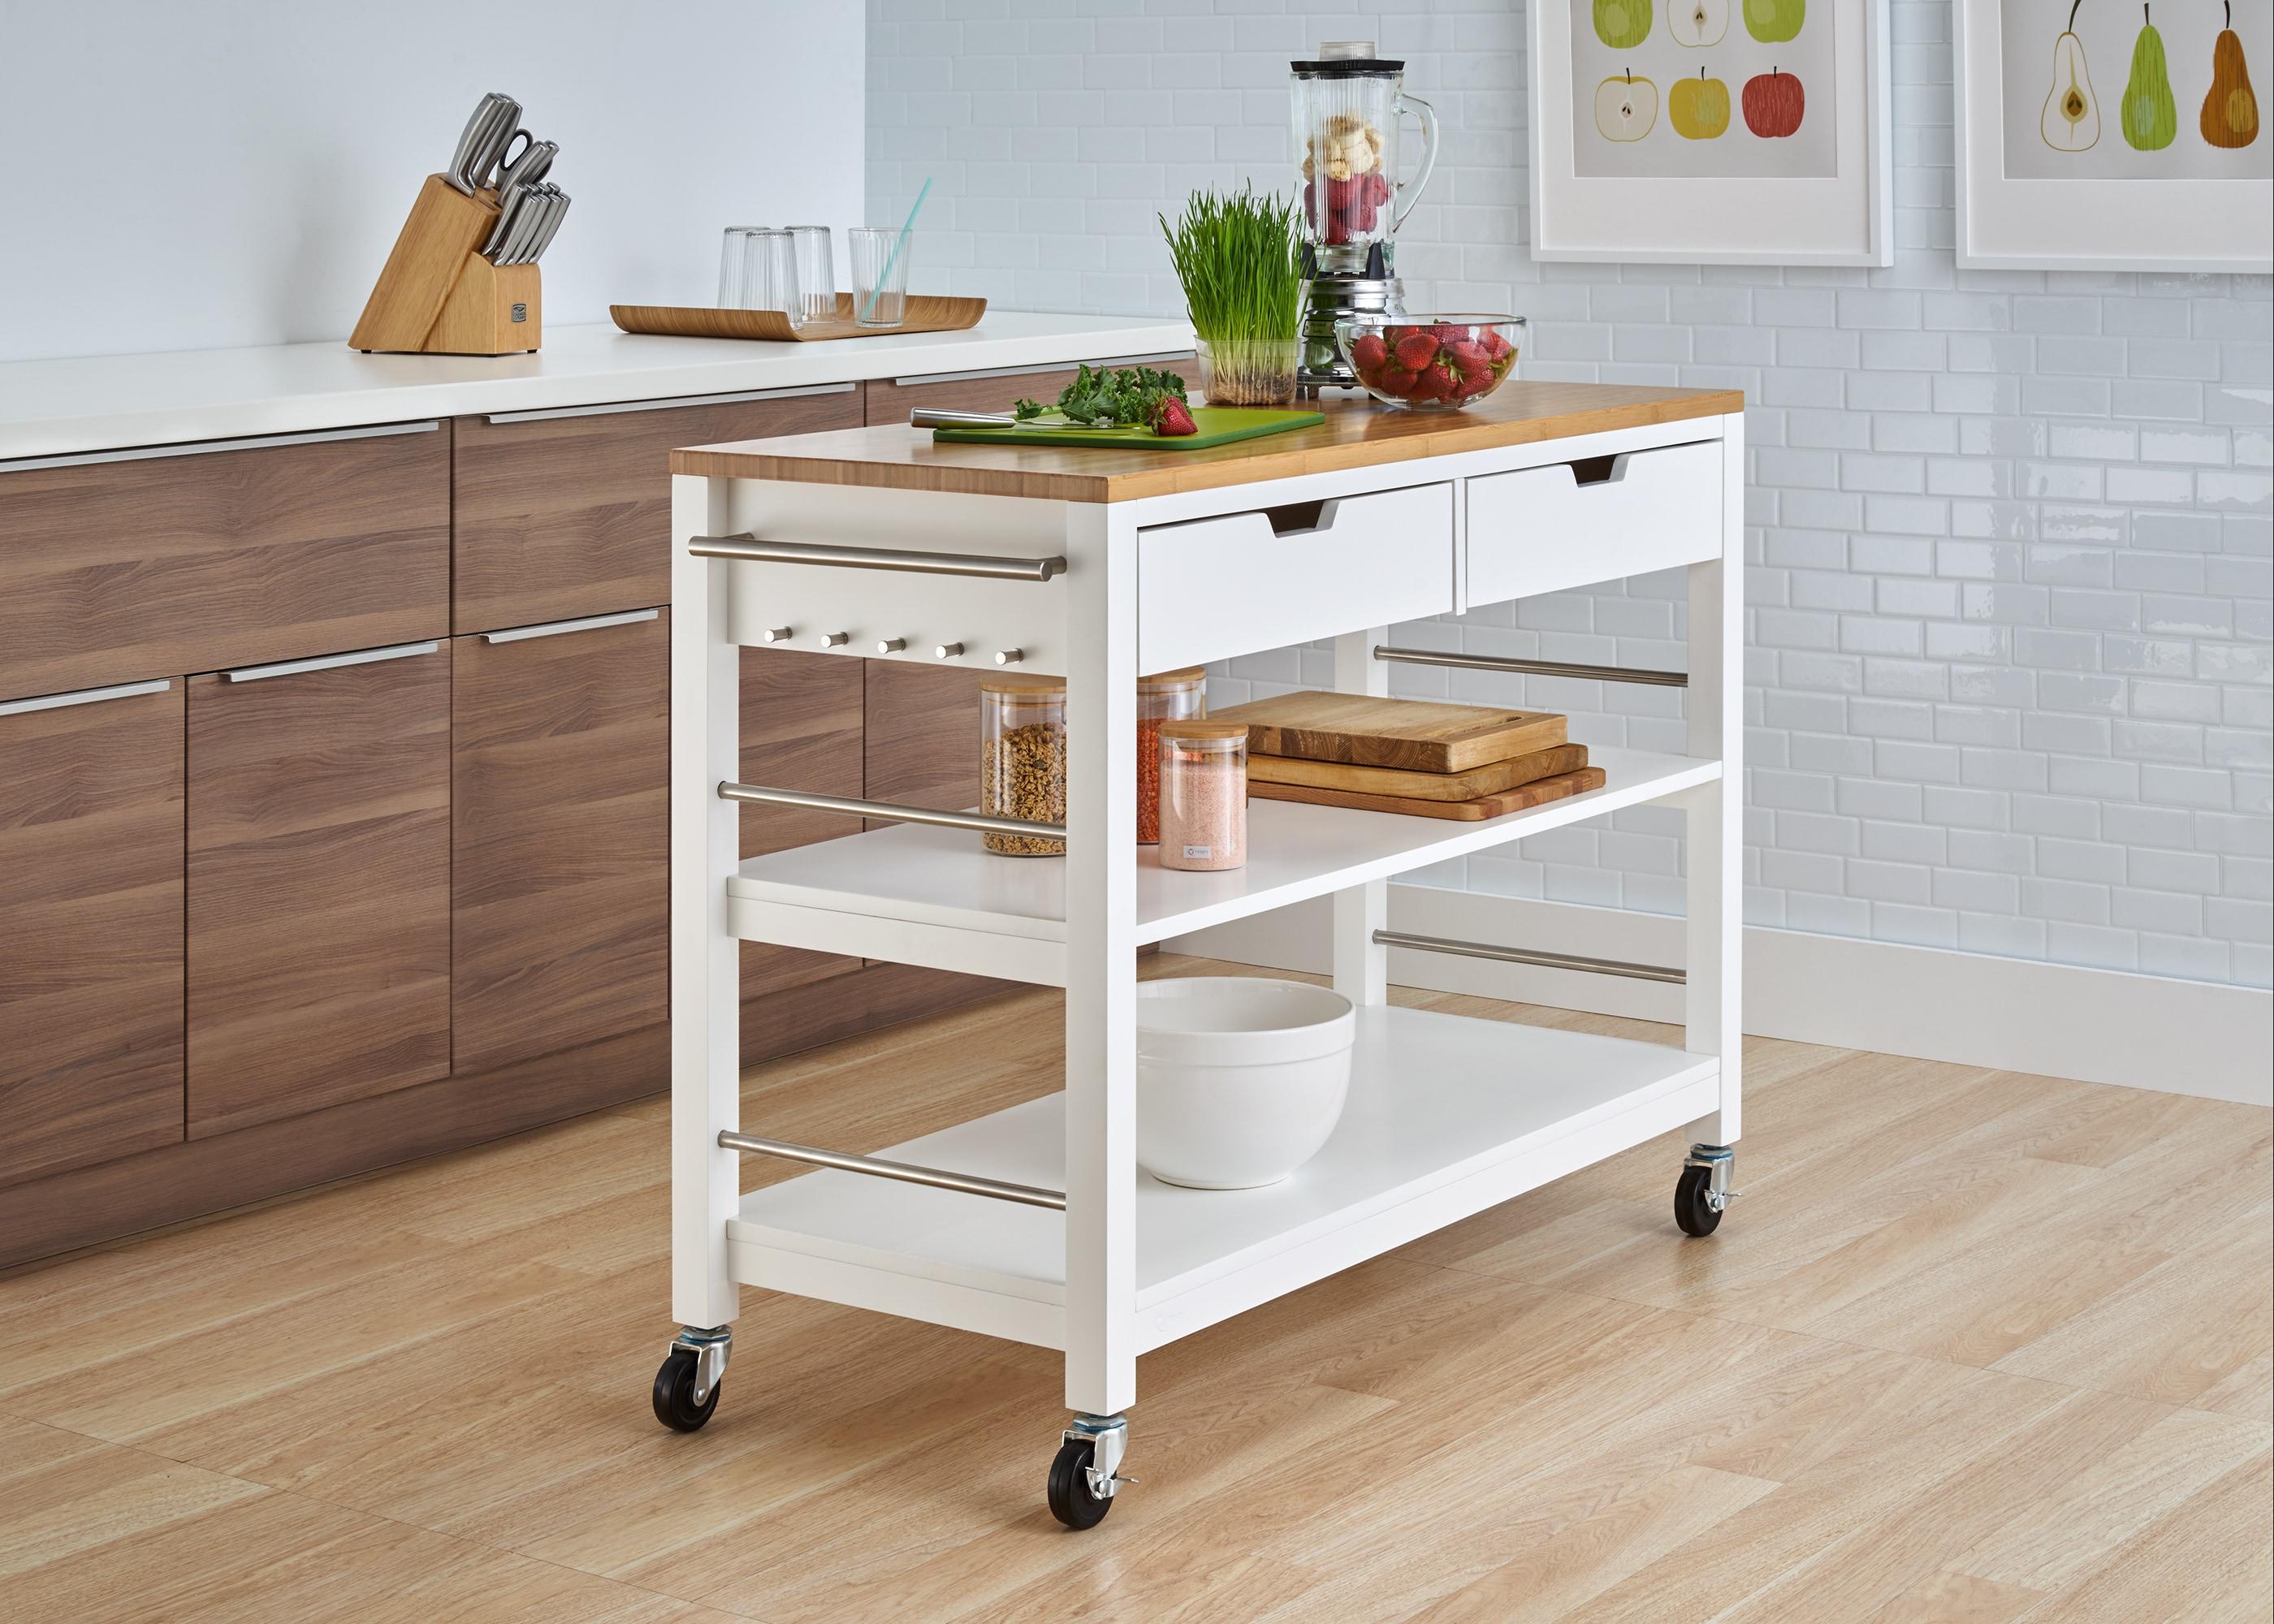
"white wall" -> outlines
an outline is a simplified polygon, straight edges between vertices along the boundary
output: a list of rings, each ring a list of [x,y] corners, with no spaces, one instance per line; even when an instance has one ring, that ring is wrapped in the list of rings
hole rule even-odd
[[[492,88],[519,98],[533,131],[562,147],[552,176],[576,201],[544,265],[546,320],[555,325],[605,320],[611,301],[708,302],[715,293],[718,230],[727,222],[858,223],[862,171],[863,19],[859,4],[808,0],[552,0],[513,5],[496,0],[0,0],[0,359],[247,345],[343,337],[358,313],[423,177],[445,167],[474,102]]]
[[[1527,252],[1523,0],[870,0],[870,212],[896,221],[926,174],[937,177],[915,264],[916,283],[1042,309],[1177,312],[1181,303],[1154,218],[1200,184],[1288,185],[1286,62],[1325,40],[1374,36],[1445,120],[1446,152],[1399,247],[1414,309],[1514,310],[1532,319],[1527,377],[1743,387],[1750,450],[1747,918],[1759,925],[2251,985],[2274,981],[2274,311],[2268,277],[1957,272],[1953,253],[1950,0],[1892,0],[1897,265],[1886,271],[1537,264]],[[1679,817],[1641,808],[1417,876],[1472,890],[1667,912],[1681,907]],[[1540,598],[1397,632],[1400,643],[1595,663],[1665,665],[1683,658],[1677,583],[1643,578],[1620,590]],[[1682,748],[1675,691],[1399,668],[1394,691],[1567,710],[1583,742]],[[1327,652],[1289,649],[1239,660],[1212,697],[1327,681]]]

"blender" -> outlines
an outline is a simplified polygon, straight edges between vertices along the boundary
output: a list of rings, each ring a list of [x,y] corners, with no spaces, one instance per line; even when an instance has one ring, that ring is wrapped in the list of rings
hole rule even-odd
[[[1402,90],[1404,62],[1376,57],[1373,41],[1322,42],[1316,59],[1291,62],[1291,136],[1302,177],[1303,265],[1306,279],[1299,387],[1308,393],[1329,387],[1356,387],[1356,377],[1337,351],[1334,330],[1337,319],[1357,314],[1403,312],[1403,294],[1394,269],[1395,234],[1430,177],[1438,147],[1438,125],[1433,108]],[[1397,181],[1399,119],[1409,109],[1419,122],[1423,144],[1418,171],[1410,182]]]

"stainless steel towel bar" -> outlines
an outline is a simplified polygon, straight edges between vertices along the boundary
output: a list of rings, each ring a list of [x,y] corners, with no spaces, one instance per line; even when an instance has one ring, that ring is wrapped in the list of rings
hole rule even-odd
[[[956,1172],[753,1136],[730,1131],[720,1131],[717,1141],[721,1147],[742,1153],[765,1155],[838,1170],[869,1175],[1020,1204],[1063,1211],[1067,1202],[1063,1192],[998,1181]]]
[[[1373,657],[1382,661],[1530,674],[1547,675],[1680,688],[1689,686],[1688,673],[1680,672],[1445,652],[1376,645]]]
[[[1674,984],[1686,984],[1684,969],[1547,951],[1502,947],[1483,944],[1379,929],[1371,937],[1376,944],[1503,962],[1562,969]]]
[[[956,812],[858,799],[837,797],[722,780],[717,788],[719,798],[734,801],[787,806],[847,816],[1009,836],[1065,838],[1065,824],[1021,820],[976,813]]]
[[[762,540],[748,534],[726,537],[694,537],[688,549],[693,556],[759,561],[840,566],[893,571],[1040,582],[1045,582],[1066,571],[1065,557],[1028,558],[870,548],[833,545]]]

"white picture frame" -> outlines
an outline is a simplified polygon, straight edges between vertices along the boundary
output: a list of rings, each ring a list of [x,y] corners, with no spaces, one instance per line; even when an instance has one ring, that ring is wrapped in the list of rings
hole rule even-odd
[[[2005,172],[2006,79],[2000,0],[1954,0],[1956,263],[1965,268],[2256,273],[2274,271],[2274,186],[2260,179],[2010,179]],[[2116,120],[2123,62],[2104,55],[2099,69],[2105,121]],[[2195,109],[2182,104],[2178,110],[2182,139],[2189,137]]]
[[[1534,259],[1555,261],[1881,267],[1894,263],[1887,0],[1808,0],[1833,13],[1835,83],[1833,174],[1818,177],[1621,177],[1577,174],[1574,132],[1575,50],[1570,0],[1529,0],[1527,72],[1529,98],[1531,245]],[[1655,29],[1665,29],[1668,0],[1651,0]]]

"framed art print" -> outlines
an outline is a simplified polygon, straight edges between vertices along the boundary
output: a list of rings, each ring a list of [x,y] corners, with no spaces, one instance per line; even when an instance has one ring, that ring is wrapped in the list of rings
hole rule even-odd
[[[1955,0],[1958,264],[1983,267],[2266,272],[2274,261],[2274,138],[2266,132],[2259,94],[2274,49],[2274,7],[2261,0]]]
[[[1530,64],[1532,250],[1540,259],[1874,266],[1893,264],[1886,0],[1530,0]]]

